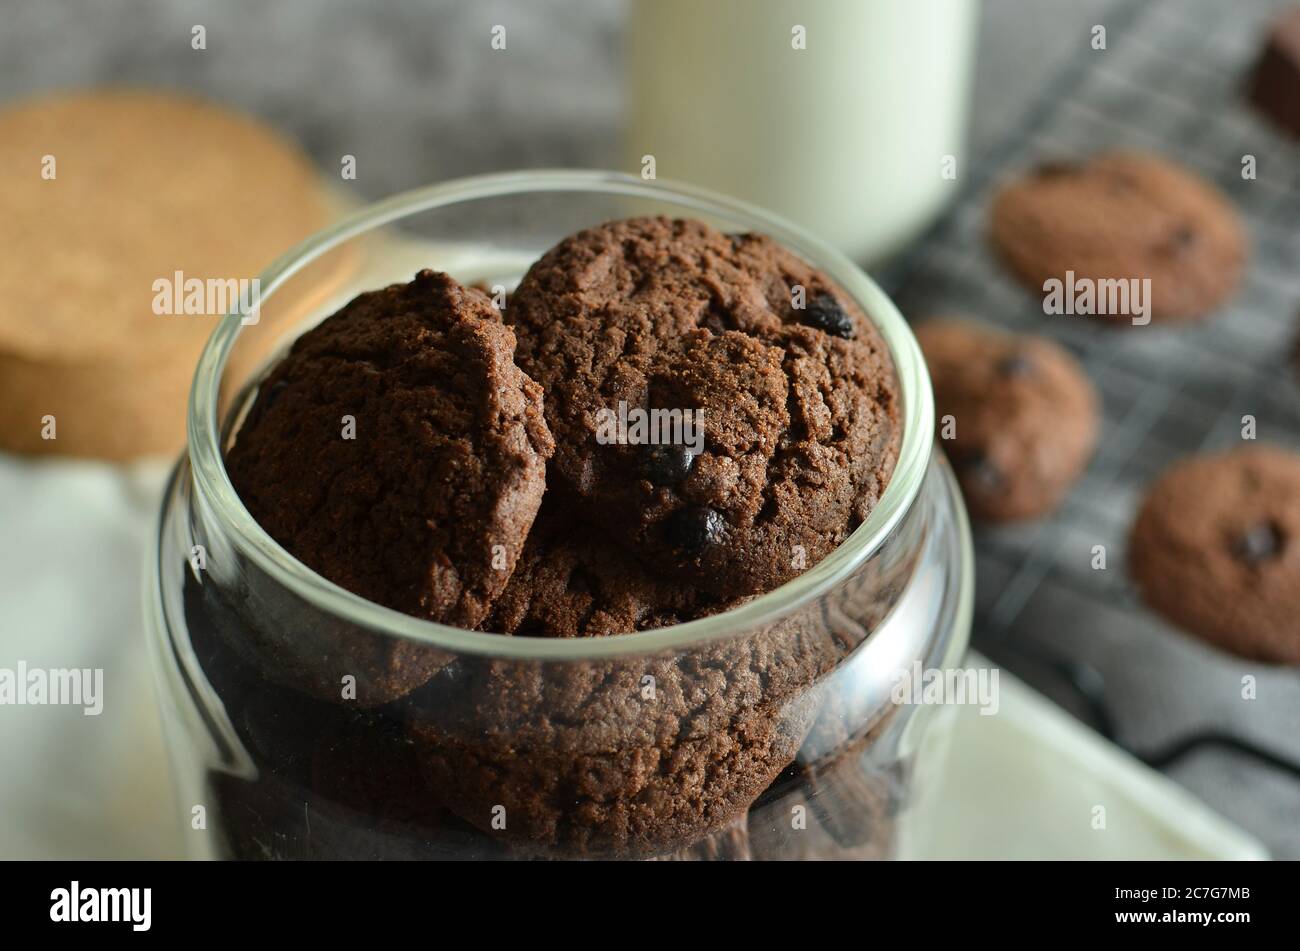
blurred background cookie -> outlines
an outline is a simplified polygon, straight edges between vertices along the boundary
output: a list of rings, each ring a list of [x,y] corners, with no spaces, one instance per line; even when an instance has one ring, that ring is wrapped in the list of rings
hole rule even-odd
[[[1061,346],[1045,338],[1001,333],[964,320],[946,319],[926,322],[916,330],[934,385],[939,436],[958,477],[970,513],[977,518],[997,520],[1036,517],[1057,507],[1090,458],[1097,439],[1099,413],[1096,392],[1076,360]]]
[[[1130,571],[1146,602],[1173,623],[1227,651],[1249,659],[1300,665],[1300,454],[1273,447],[1257,447],[1191,458],[1172,465],[1152,486],[1133,525],[1130,543]]]
[[[331,204],[311,163],[292,143],[250,118],[200,100],[167,93],[117,90],[76,92],[18,102],[0,113],[0,232],[6,248],[0,270],[0,450],[122,459],[173,452],[181,447],[187,394],[198,352],[224,312],[275,257],[328,222]]]
[[[1249,95],[1252,103],[1279,127],[1300,138],[1300,6],[1278,16],[1271,25],[1262,51],[1250,78]]]
[[[1218,308],[1239,284],[1247,253],[1247,238],[1235,209],[1212,185],[1170,161],[1151,154],[1136,152],[1107,152],[1081,163],[1055,162],[1043,164],[1011,181],[995,196],[991,210],[991,237],[1008,268],[1033,292],[1042,293],[1047,280],[1078,281],[1150,279],[1149,316],[1153,321],[1174,322],[1199,320]],[[1107,323],[1130,326],[1129,314],[1104,317]]]

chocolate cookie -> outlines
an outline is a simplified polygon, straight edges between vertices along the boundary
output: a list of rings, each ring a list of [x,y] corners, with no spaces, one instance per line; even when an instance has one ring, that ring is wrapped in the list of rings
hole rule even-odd
[[[460,817],[522,851],[583,856],[646,856],[670,853],[735,820],[795,756],[812,724],[815,707],[814,683],[854,646],[827,629],[817,611],[805,611],[770,629],[666,655],[635,656],[606,661],[532,662],[462,657],[401,702],[430,777],[429,786]],[[554,515],[544,509],[519,565],[486,626],[512,634],[560,637],[605,635],[684,621],[727,607],[702,593],[654,578],[640,563],[606,542],[553,528]]]
[[[562,510],[555,501],[545,502],[513,573],[482,628],[487,631],[521,636],[566,637],[615,635],[679,624],[722,609],[726,606],[695,587],[659,579],[618,548],[576,527],[571,514]]]
[[[459,817],[524,852],[588,857],[611,856],[641,857],[671,853],[736,820],[794,757],[810,725],[813,710],[806,686],[833,658],[815,638],[781,633],[669,657],[617,661],[519,664],[502,661],[457,661],[409,698],[411,732],[420,746],[432,789]]]
[[[1192,458],[1175,464],[1151,486],[1130,533],[1129,569],[1146,602],[1173,623],[1227,651],[1249,659],[1296,665],[1300,660],[1300,455],[1279,448],[1257,447]]]
[[[465,289],[445,275],[424,270],[412,283],[363,294],[300,338],[264,382],[226,460],[233,485],[254,519],[298,560],[335,583],[371,601],[422,618],[469,628],[483,621],[517,561],[545,489],[545,461],[554,447],[543,418],[541,389],[513,364],[514,337],[485,296]],[[372,702],[380,702],[428,678],[427,651],[392,637],[380,657],[344,630],[322,659],[345,671],[336,656],[364,658],[365,667],[383,666]]]
[[[1008,266],[1034,293],[1043,293],[1048,280],[1087,280],[1100,298],[1102,281],[1150,279],[1150,317],[1156,321],[1176,322],[1200,319],[1218,307],[1239,284],[1247,253],[1247,240],[1239,217],[1226,198],[1205,181],[1161,157],[1137,152],[1109,152],[1082,163],[1046,163],[1005,186],[992,200],[991,238]],[[1136,301],[1128,298],[1129,313],[1095,318],[1116,325],[1131,326]]]
[[[1270,27],[1264,48],[1251,75],[1248,93],[1252,103],[1282,129],[1294,136],[1300,137],[1300,9],[1289,9],[1277,17]]]
[[[1061,346],[1041,337],[1008,335],[961,320],[933,320],[918,327],[917,336],[927,361],[935,393],[937,428],[960,483],[969,510],[974,517],[994,520],[1035,517],[1055,509],[1087,463],[1097,440],[1099,410],[1095,391],[1079,364]]]
[[[551,489],[577,500],[577,510],[658,571],[732,598],[771,590],[830,552],[865,519],[881,495],[896,460],[900,432],[898,397],[891,361],[878,334],[842,289],[764,236],[723,234],[697,221],[640,218],[606,224],[574,235],[547,252],[525,275],[506,314],[519,335],[519,364],[546,388],[546,413],[557,442]],[[666,426],[637,428],[636,414],[655,414]],[[691,418],[702,425],[698,433],[685,428]]]

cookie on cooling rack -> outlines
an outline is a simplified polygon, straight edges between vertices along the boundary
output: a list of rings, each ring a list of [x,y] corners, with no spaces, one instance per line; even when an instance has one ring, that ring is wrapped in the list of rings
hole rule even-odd
[[[1271,24],[1263,49],[1251,75],[1248,91],[1251,102],[1279,127],[1294,136],[1300,137],[1300,8],[1291,8],[1281,15]]]
[[[1224,650],[1248,659],[1295,665],[1300,664],[1300,454],[1273,447],[1258,447],[1200,456],[1177,462],[1151,486],[1132,528],[1129,545],[1130,571],[1145,601],[1168,620]]]
[[[1108,325],[1125,326],[1143,322],[1138,313],[1154,322],[1175,323],[1204,319],[1228,298],[1240,281],[1247,256],[1247,240],[1242,223],[1228,199],[1202,178],[1159,156],[1137,152],[1107,152],[1081,163],[1057,162],[1043,164],[1002,187],[991,206],[991,238],[1009,269],[1032,291],[1043,293],[1047,282],[1056,280],[1071,288],[1091,288],[1095,300],[1088,308],[1097,313],[1101,281],[1151,280],[1140,307],[1129,291],[1127,312],[1095,317]]]
[[[1097,439],[1099,412],[1095,389],[1075,359],[1059,345],[1042,337],[1001,333],[966,320],[941,319],[922,324],[916,331],[933,381],[939,435],[960,482],[969,512],[978,519],[1001,520],[1041,516],[1058,506],[1091,457]]]

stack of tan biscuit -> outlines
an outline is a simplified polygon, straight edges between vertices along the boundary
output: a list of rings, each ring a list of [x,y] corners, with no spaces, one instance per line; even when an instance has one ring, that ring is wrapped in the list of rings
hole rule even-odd
[[[170,313],[185,281],[250,281],[277,256],[328,222],[329,200],[310,161],[295,147],[256,121],[194,98],[152,92],[119,90],[63,94],[20,102],[0,111],[0,308],[0,450],[121,459],[174,452],[183,444],[187,394],[197,357],[222,315]]]

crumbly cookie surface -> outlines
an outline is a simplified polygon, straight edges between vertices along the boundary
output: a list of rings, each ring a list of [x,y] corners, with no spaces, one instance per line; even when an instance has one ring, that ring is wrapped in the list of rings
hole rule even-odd
[[[541,388],[513,364],[514,338],[484,295],[461,287],[447,275],[424,270],[413,282],[363,294],[299,339],[267,378],[226,460],[232,482],[252,516],[295,557],[331,581],[378,604],[431,620],[472,628],[484,619],[518,558],[545,491],[545,463],[554,446],[543,418]]]
[[[550,491],[568,493],[584,515],[658,572],[732,597],[772,590],[834,549],[872,511],[893,469],[900,437],[899,400],[888,352],[874,328],[839,287],[765,236],[723,234],[698,221],[640,218],[613,222],[573,235],[546,253],[525,275],[506,314],[519,336],[518,362],[546,389],[547,418],[558,443]],[[601,432],[601,420],[629,410],[702,413],[702,440],[693,443],[610,442]]]

